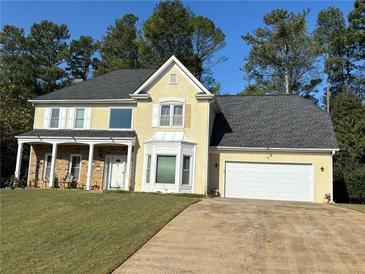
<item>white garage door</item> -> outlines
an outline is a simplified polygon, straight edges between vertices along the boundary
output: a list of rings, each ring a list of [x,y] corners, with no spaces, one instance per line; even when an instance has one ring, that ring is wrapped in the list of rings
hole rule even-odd
[[[232,162],[226,162],[225,179],[225,196],[235,198],[269,199],[276,200],[307,201],[314,201],[313,169],[311,164],[290,164],[268,163],[254,163]]]

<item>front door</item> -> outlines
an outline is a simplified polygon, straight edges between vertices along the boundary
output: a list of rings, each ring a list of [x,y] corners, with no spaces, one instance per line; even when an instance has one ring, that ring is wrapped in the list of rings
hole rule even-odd
[[[107,178],[108,188],[124,188],[125,177],[126,165],[126,155],[121,155],[119,156],[108,156],[107,162],[108,164],[108,174]]]

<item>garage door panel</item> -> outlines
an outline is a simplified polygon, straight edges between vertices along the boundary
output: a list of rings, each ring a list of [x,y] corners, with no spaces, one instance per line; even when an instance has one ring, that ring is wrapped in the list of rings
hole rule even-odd
[[[225,197],[242,198],[271,199],[282,200],[309,201],[313,201],[314,197],[313,182],[313,167],[309,164],[289,164],[267,163],[260,163],[226,162],[225,187]]]

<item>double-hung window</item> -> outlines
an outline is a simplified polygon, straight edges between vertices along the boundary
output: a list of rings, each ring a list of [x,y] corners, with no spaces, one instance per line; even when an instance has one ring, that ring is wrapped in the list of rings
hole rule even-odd
[[[85,118],[85,109],[83,108],[77,108],[75,112],[75,119],[74,128],[84,128]]]
[[[81,159],[81,155],[71,155],[70,160],[69,173],[73,178],[73,179],[77,181],[79,179],[80,175]]]
[[[183,125],[183,105],[181,104],[162,104],[160,108],[160,126],[163,127],[182,127]]]
[[[109,128],[112,129],[131,129],[132,127],[132,108],[111,108],[110,111],[110,115]]]
[[[51,109],[50,126],[48,127],[53,128],[59,128],[60,118],[60,109],[58,108],[53,108]]]
[[[182,173],[182,181],[181,183],[183,186],[190,185],[191,169],[191,156],[187,156],[185,155],[183,156]]]
[[[148,184],[150,183],[151,175],[151,155],[147,155],[147,159],[146,174],[146,183]]]
[[[47,154],[45,155],[44,170],[44,180],[47,180],[48,182],[49,179],[51,168],[52,155],[51,154]]]

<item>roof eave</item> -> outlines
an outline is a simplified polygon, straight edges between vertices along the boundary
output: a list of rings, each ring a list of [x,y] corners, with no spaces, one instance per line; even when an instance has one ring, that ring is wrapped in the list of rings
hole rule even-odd
[[[335,154],[333,153],[340,151],[340,149],[338,148],[288,148],[268,147],[245,147],[225,146],[211,146],[210,145],[209,150],[214,151],[247,151],[245,152],[254,151],[260,151],[264,152],[264,151],[268,152],[272,151],[297,152],[331,152],[333,156]]]
[[[68,104],[91,103],[96,104],[101,104],[105,103],[112,104],[120,104],[127,103],[125,104],[135,103],[136,101],[135,99],[131,98],[128,98],[124,99],[48,99],[42,100],[32,99],[27,101],[34,104],[52,104],[56,103],[63,104],[67,103]]]
[[[149,94],[128,94],[130,95],[132,99],[137,100],[149,100],[151,98]]]

